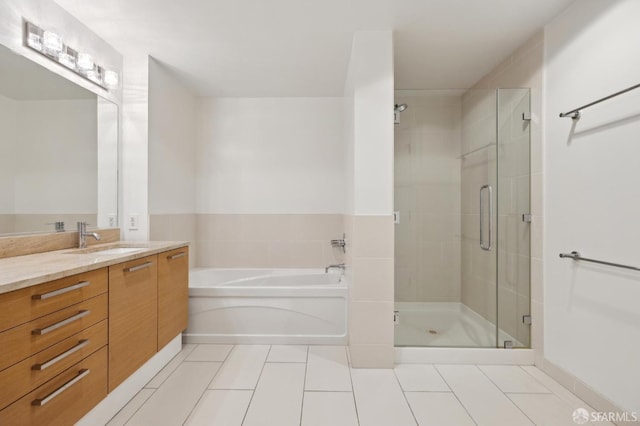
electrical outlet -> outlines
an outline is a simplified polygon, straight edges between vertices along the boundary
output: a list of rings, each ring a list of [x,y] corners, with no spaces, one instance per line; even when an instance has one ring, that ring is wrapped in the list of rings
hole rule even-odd
[[[110,214],[112,215],[108,215],[108,225],[110,228],[114,228],[117,227],[117,216],[114,214]]]
[[[128,229],[131,230],[138,230],[139,228],[139,215],[137,214],[130,214],[128,217]]]

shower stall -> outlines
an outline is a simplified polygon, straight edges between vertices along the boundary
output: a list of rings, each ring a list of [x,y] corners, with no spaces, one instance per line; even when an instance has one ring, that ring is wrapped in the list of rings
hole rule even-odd
[[[395,346],[527,348],[530,344],[530,89],[519,88],[490,90],[438,90],[396,91],[395,104],[406,106],[402,112],[394,111],[395,125],[395,341]]]

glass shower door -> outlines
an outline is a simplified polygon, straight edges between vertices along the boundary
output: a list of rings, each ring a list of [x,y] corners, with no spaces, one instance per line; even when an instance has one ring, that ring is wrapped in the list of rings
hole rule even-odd
[[[529,347],[529,327],[526,317],[529,313],[529,152],[529,89],[473,89],[465,92],[413,91],[409,94],[396,92],[396,103],[408,105],[395,128],[395,209],[398,213],[395,231],[395,307],[396,311],[395,346],[464,347]]]
[[[499,89],[497,93],[497,166],[498,186],[497,197],[498,201],[497,290],[497,334],[499,347],[530,347],[530,327],[529,323],[530,305],[530,129],[531,131],[530,89]]]

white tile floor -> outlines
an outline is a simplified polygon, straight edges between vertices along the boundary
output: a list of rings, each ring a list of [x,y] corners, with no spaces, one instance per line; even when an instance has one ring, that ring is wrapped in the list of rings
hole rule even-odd
[[[280,426],[294,425],[321,426],[361,425],[366,426],[402,426],[406,425],[463,426],[467,425],[506,426],[527,425],[552,426],[575,425],[572,419],[573,410],[580,407],[593,409],[535,367],[402,364],[391,370],[353,369],[349,366],[347,349],[343,346],[261,345],[188,345],[109,422],[109,426],[125,425],[164,426],[188,425],[227,426],[239,425]]]

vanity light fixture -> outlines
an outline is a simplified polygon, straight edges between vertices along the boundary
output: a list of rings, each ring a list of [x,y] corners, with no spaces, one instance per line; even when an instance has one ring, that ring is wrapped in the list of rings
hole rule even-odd
[[[104,76],[103,80],[107,88],[117,88],[119,85],[119,75],[116,71],[110,70],[105,70],[104,72]]]
[[[71,70],[75,70],[77,65],[77,52],[66,45],[63,50],[58,55],[58,61],[63,65]]]
[[[64,45],[63,41],[62,36],[53,31],[44,31],[42,38],[43,49],[46,53],[50,55],[57,56],[63,49]]]
[[[78,54],[77,65],[79,70],[88,71],[93,70],[95,65],[92,55],[86,53],[80,52]]]
[[[24,34],[24,40],[25,46],[64,66],[68,69],[107,90],[113,90],[119,88],[119,76],[118,72],[112,69],[106,69],[95,63],[93,56],[85,52],[80,52],[66,45],[62,36],[56,32],[51,30],[45,30],[30,22],[25,21]]]

